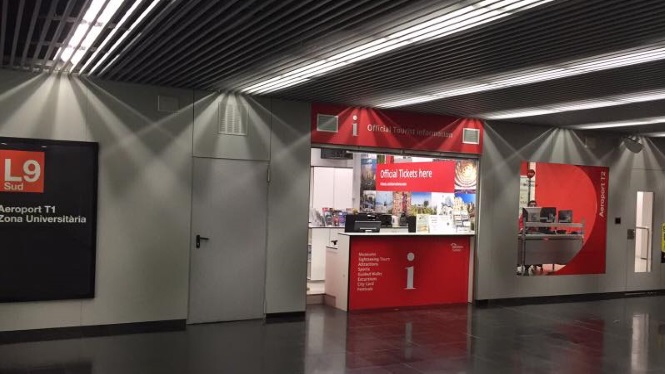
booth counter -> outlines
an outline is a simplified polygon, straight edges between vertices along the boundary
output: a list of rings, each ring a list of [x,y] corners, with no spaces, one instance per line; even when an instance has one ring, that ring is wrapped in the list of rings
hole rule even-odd
[[[339,233],[337,247],[331,246],[326,249],[325,281],[326,303],[339,309],[352,311],[357,310],[425,306],[469,302],[471,297],[470,280],[472,276],[473,232],[436,234],[432,233],[381,232],[377,233]]]

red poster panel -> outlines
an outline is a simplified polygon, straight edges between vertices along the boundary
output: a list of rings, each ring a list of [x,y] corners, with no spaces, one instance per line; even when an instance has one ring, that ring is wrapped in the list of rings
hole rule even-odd
[[[468,301],[468,272],[470,249],[470,236],[356,236],[351,239],[349,282],[349,310],[357,310],[396,307],[433,305],[453,303],[464,303]]]
[[[608,167],[587,166],[539,162],[535,164],[535,196],[531,197],[541,207],[555,207],[558,211],[567,210],[572,212],[572,222],[577,223],[583,223],[583,229],[568,229],[567,232],[576,231],[583,235],[583,244],[578,253],[564,266],[552,274],[561,275],[584,274],[604,274],[606,269],[606,248],[607,226],[609,171]]]
[[[44,193],[44,171],[45,161],[44,152],[23,151],[9,150],[0,150],[0,192],[31,193]]]
[[[312,107],[311,128],[311,140],[313,144],[326,144],[431,151],[480,155],[482,149],[483,123],[479,120],[440,115],[368,108],[350,107],[338,105],[314,103]],[[463,138],[466,130],[467,137]]]
[[[376,174],[376,191],[403,191],[426,192],[443,192],[454,193],[455,189],[455,171],[456,161],[449,161],[389,164],[378,164]]]

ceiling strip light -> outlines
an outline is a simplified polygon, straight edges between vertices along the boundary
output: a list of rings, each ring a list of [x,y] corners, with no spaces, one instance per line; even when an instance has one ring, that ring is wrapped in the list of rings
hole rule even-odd
[[[640,47],[562,63],[554,65],[515,71],[506,74],[494,75],[478,79],[451,83],[445,87],[440,87],[438,92],[418,96],[418,100],[411,98],[385,102],[377,105],[379,107],[397,107],[436,100],[468,94],[524,85],[575,76],[589,73],[634,65],[665,59],[665,40],[660,42]]]
[[[642,92],[609,96],[595,99],[570,102],[519,109],[480,114],[475,117],[486,119],[498,120],[514,118],[529,117],[572,111],[592,109],[605,107],[625,105],[635,103],[661,100],[665,100],[665,90],[655,90]]]
[[[87,51],[93,45],[99,35],[121,6],[125,0],[93,0],[83,17],[81,21],[76,27],[68,44],[59,48],[57,54],[63,62],[63,69],[70,61],[75,67]]]
[[[665,132],[655,132],[651,133],[642,133],[639,135],[646,137],[665,137]]]
[[[606,122],[569,126],[568,127],[572,129],[586,130],[614,128],[625,127],[640,126],[652,124],[665,123],[665,117],[649,117],[640,119],[625,121]]]
[[[130,8],[97,48],[92,55],[82,67],[79,72],[79,74],[84,73],[90,64],[94,61],[97,56],[104,48],[113,38],[118,31],[122,29],[127,20],[131,17],[138,7],[142,4],[144,0],[137,0]],[[73,71],[76,65],[74,64],[70,71]],[[104,55],[101,60],[106,59]]]
[[[464,7],[443,15],[408,28],[338,53],[328,58],[312,62],[304,66],[275,77],[258,82],[242,89],[243,92],[256,94],[271,92],[303,82],[327,72],[408,45],[427,40],[431,40],[442,37],[505,17],[520,11],[553,1],[554,0],[484,0]],[[313,69],[324,65],[326,69]]]
[[[161,0],[153,0],[151,4],[147,7],[124,33],[108,51],[97,63],[90,71],[90,74],[94,73],[111,54],[121,45],[125,38],[129,36],[135,27],[140,24],[143,20],[153,9]],[[119,55],[118,55],[108,64],[106,64],[99,74],[101,74],[112,65],[116,60]]]

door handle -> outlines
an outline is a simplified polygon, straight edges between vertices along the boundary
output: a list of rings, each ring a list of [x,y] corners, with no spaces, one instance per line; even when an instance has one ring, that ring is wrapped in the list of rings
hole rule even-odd
[[[201,235],[197,234],[196,237],[196,248],[200,248],[202,239],[203,240],[209,240],[209,238],[207,237],[202,237]]]

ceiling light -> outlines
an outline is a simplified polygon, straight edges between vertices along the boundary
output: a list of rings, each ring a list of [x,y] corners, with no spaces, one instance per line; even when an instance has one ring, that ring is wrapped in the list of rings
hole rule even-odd
[[[568,102],[556,104],[527,108],[487,113],[477,115],[476,117],[495,120],[536,116],[557,113],[572,111],[624,105],[634,103],[662,100],[665,100],[665,90],[654,90],[649,91],[627,94],[609,96],[595,99]]]
[[[117,24],[96,49],[93,54],[82,67],[78,74],[84,73],[90,64],[94,61],[97,56],[112,39],[118,31],[122,29],[124,25],[127,21],[145,0],[136,0],[134,3]],[[152,9],[160,0],[154,0],[152,4],[148,8],[124,33],[120,38],[119,41],[123,40],[132,30],[134,26],[142,21],[142,17],[148,11]],[[95,66],[91,70],[88,74],[92,74],[119,44],[117,41],[107,53],[103,55]],[[73,71],[74,65],[70,71]]]
[[[626,127],[638,126],[661,123],[665,123],[665,117],[648,117],[650,118],[645,118],[633,120],[608,122],[596,123],[579,125],[569,126],[569,128],[582,130],[599,129]]]
[[[433,19],[418,23],[416,25],[384,37],[379,38],[336,54],[328,58],[312,62],[304,66],[269,79],[260,81],[242,89],[243,92],[256,94],[270,92],[297,84],[341,67],[418,42],[431,40],[484,24],[539,5],[553,1],[554,0],[484,0],[458,9]],[[312,69],[323,65],[327,67],[324,69]]]
[[[665,132],[654,132],[652,133],[644,133],[640,134],[641,136],[648,137],[665,137]]]
[[[70,62],[74,65],[78,64],[85,53],[93,44],[101,32],[116,13],[125,0],[93,0],[78,25],[77,25],[71,38],[66,46],[61,46],[56,54],[66,65]]]
[[[376,106],[381,107],[396,107],[468,94],[524,85],[552,80],[638,64],[665,59],[665,40],[660,42],[636,48],[570,61],[548,66],[519,70],[504,74],[494,75],[472,80],[453,82],[438,88],[436,92],[426,95],[419,96],[420,101],[414,102],[410,99],[399,100],[382,103]],[[410,104],[403,104],[406,100]]]
[[[130,35],[134,28],[142,22],[143,20],[161,0],[153,0],[152,2],[139,16],[107,52],[97,63],[90,71],[90,74],[94,73],[103,63],[122,43],[126,37]],[[101,74],[113,64],[119,55],[116,55],[110,64],[106,64],[99,74]]]

